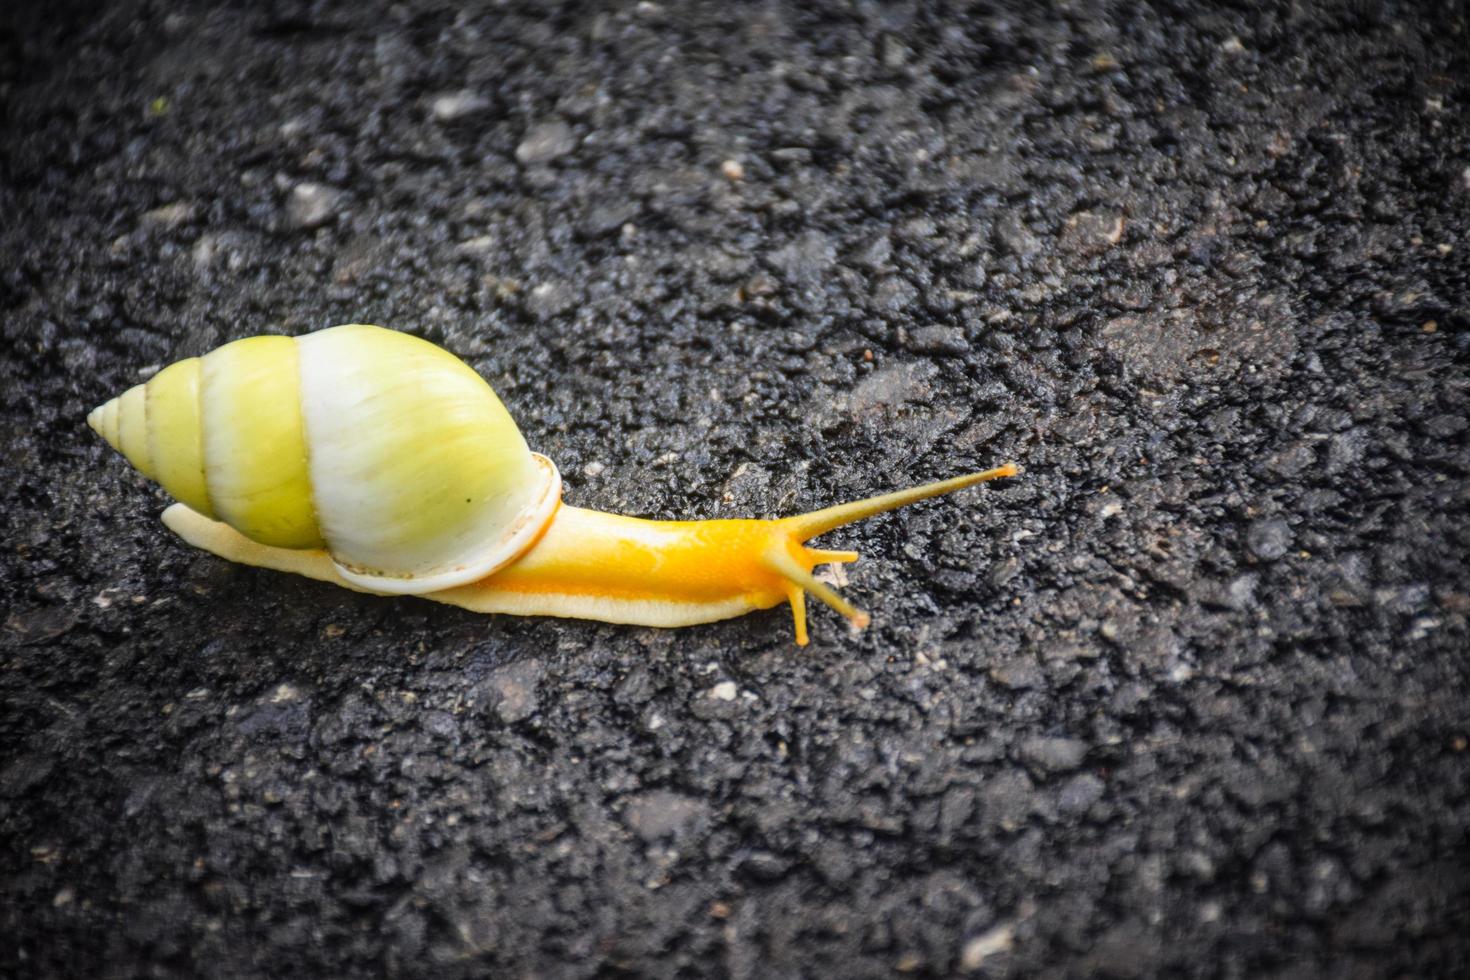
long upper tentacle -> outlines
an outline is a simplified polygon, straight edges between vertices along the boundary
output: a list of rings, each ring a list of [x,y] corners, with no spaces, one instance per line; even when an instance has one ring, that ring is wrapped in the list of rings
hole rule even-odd
[[[843,504],[783,519],[779,522],[789,529],[799,541],[806,541],[830,530],[926,499],[946,494],[984,482],[1017,475],[1020,469],[1013,463],[1006,463],[1000,467]]]
[[[827,605],[848,619],[859,628],[865,628],[871,620],[868,614],[858,609],[841,597],[831,587],[817,579],[782,547],[773,547],[764,555],[764,560],[771,569],[791,583],[811,593]]]

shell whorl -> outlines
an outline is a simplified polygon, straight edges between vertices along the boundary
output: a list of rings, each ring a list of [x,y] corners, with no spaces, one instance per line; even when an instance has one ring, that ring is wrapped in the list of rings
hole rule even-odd
[[[258,543],[287,548],[326,548],[345,579],[379,592],[422,593],[474,581],[509,563],[532,544],[559,505],[560,479],[550,461],[531,452],[509,414],[488,384],[465,363],[427,341],[372,325],[345,325],[295,338],[264,336],[235,341],[198,358],[179,361],[90,413],[89,424],[136,467],[191,509],[229,525]]]

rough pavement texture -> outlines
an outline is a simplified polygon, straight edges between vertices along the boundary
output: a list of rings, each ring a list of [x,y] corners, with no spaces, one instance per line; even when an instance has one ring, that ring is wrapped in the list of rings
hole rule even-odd
[[[1212,12],[1120,2],[998,8],[617,3],[595,13],[546,5],[264,4],[231,9],[124,0],[97,15],[94,4],[7,4],[0,36],[0,387],[5,402],[0,733],[0,972],[8,976],[568,976],[1448,976],[1470,956],[1470,496],[1470,234],[1470,34],[1463,5],[1346,4]],[[581,504],[663,518],[783,514],[1015,458],[1027,476],[832,535],[865,555],[845,586],[876,620],[859,636],[818,606],[812,648],[797,652],[784,609],[681,632],[473,616],[413,599],[375,599],[190,553],[155,520],[165,502],[83,426],[84,411],[166,362],[253,332],[300,332],[347,320],[394,324],[450,346],[489,377]]]

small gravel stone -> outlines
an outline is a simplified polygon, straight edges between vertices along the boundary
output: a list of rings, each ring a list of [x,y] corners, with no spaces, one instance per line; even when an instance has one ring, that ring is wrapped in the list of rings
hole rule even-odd
[[[973,972],[981,969],[987,959],[1010,950],[1014,945],[1015,926],[1008,922],[993,927],[985,932],[966,941],[961,951],[961,968],[967,972]]]
[[[565,313],[577,304],[577,292],[567,283],[555,281],[540,283],[531,289],[526,300],[527,309],[539,319],[547,319]]]
[[[659,790],[637,795],[629,799],[623,815],[627,825],[646,842],[653,843],[665,838],[681,836],[708,814],[707,805],[702,801],[668,791]]]
[[[791,861],[768,851],[755,851],[744,857],[737,867],[740,872],[758,881],[773,882],[783,877],[791,867]]]
[[[30,610],[10,612],[4,623],[4,632],[17,643],[43,644],[56,639],[68,632],[81,618],[80,610],[70,605],[42,606]],[[105,604],[97,603],[101,609],[111,605],[111,597],[104,597],[109,600]]]
[[[1103,252],[1115,245],[1122,239],[1125,224],[1122,215],[1081,211],[1070,216],[1065,223],[1060,235],[1059,244],[1064,251],[1087,255]]]
[[[458,724],[453,715],[447,711],[436,710],[425,713],[420,723],[425,731],[437,737],[449,739],[457,738],[459,733]]]
[[[491,106],[490,100],[484,96],[471,90],[463,90],[456,92],[444,93],[437,96],[431,102],[431,114],[436,121],[449,122],[482,112]]]
[[[144,213],[141,223],[145,226],[166,228],[170,229],[175,228],[192,219],[195,212],[194,206],[186,202],[178,202],[157,208]]]
[[[587,237],[604,236],[619,232],[633,219],[638,217],[640,210],[637,201],[621,200],[599,202],[587,211],[578,223],[578,230]]]
[[[1031,779],[1020,769],[1012,769],[988,779],[982,784],[978,794],[978,802],[983,824],[992,829],[1011,830],[1020,825],[1035,808],[1036,794]]]
[[[545,164],[571,153],[577,148],[578,141],[574,132],[566,122],[553,121],[534,125],[528,130],[515,151],[516,159],[524,165]]]
[[[1264,518],[1252,522],[1248,527],[1246,533],[1246,544],[1253,555],[1262,561],[1274,561],[1286,555],[1290,549],[1293,541],[1293,533],[1286,521],[1280,518]]]
[[[1103,781],[1090,773],[1082,773],[1068,780],[1063,786],[1058,795],[1057,802],[1059,812],[1066,814],[1077,814],[1087,810],[1103,796],[1106,787]]]
[[[522,721],[532,716],[539,709],[538,688],[544,669],[538,661],[523,660],[495,669],[472,690],[471,699],[475,704],[490,708],[498,719],[507,724]]]
[[[321,226],[334,218],[341,198],[341,192],[330,186],[305,181],[292,188],[287,203],[287,215],[290,225],[297,229],[308,230]]]
[[[938,234],[938,227],[932,218],[921,216],[903,222],[895,231],[901,240],[911,243],[921,243],[933,238]]]
[[[961,328],[949,326],[932,325],[917,329],[910,334],[907,345],[910,350],[919,353],[953,356],[963,355],[969,351],[969,345]]]
[[[780,163],[789,164],[802,164],[811,162],[812,156],[811,150],[805,147],[782,147],[770,152],[771,159]]]
[[[869,375],[856,385],[849,396],[849,403],[852,411],[859,412],[882,406],[895,406],[908,402],[923,401],[932,390],[929,382],[939,369],[930,362],[920,361],[915,363],[887,365]]]
[[[1017,215],[1009,214],[999,220],[995,230],[995,240],[998,248],[1019,258],[1027,258],[1040,250],[1041,246],[1040,240],[1035,236]]]
[[[880,269],[888,264],[892,255],[892,243],[890,237],[885,234],[880,234],[864,242],[853,252],[849,261],[857,266],[871,270]]]
[[[1021,690],[1041,687],[1044,683],[1044,675],[1033,657],[1019,657],[994,666],[989,671],[991,679],[1010,690]]]
[[[988,273],[984,264],[980,262],[970,262],[955,270],[952,274],[955,284],[966,289],[978,290],[984,287],[988,281]]]
[[[484,235],[464,240],[456,245],[456,251],[468,255],[484,255],[493,251],[497,244],[497,240],[494,236]]]
[[[812,283],[820,279],[832,266],[836,257],[836,249],[829,237],[819,231],[808,231],[779,249],[769,254],[767,258],[770,265],[790,282],[803,283]]]
[[[1441,440],[1448,440],[1458,437],[1470,427],[1470,423],[1464,415],[1443,414],[1431,418],[1424,423],[1424,431],[1433,438]]]
[[[881,311],[894,312],[902,311],[912,306],[918,298],[918,291],[907,279],[899,275],[889,275],[876,282],[872,292],[873,305]]]
[[[1088,750],[1087,744],[1081,740],[1059,737],[1033,737],[1022,742],[1019,748],[1019,757],[1035,773],[1058,773],[1075,769],[1082,764]]]

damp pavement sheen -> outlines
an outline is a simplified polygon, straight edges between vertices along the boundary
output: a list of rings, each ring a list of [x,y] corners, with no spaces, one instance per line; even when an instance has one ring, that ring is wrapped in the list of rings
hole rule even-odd
[[[1075,6],[611,4],[162,5],[10,4],[0,16],[0,436],[7,462],[0,517],[0,974],[18,977],[486,976],[1454,976],[1470,956],[1470,629],[1470,404],[1470,31],[1463,8],[1312,4],[1252,11],[1110,2]],[[85,412],[158,366],[250,333],[293,333],[356,320],[407,328],[464,356],[493,383],[533,446],[559,462],[573,504],[651,517],[776,516],[1016,459],[1025,477],[881,518],[820,542],[863,552],[842,590],[874,615],[864,634],[813,605],[811,647],[796,649],[784,608],[679,632],[475,615],[413,599],[376,599],[191,553],[157,523],[165,501],[85,428]]]

